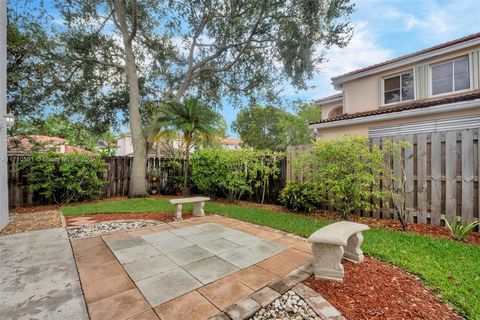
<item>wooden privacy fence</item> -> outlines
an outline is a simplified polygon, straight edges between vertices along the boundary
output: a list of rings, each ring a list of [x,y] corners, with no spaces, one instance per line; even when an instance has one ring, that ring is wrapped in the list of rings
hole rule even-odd
[[[8,176],[9,184],[8,188],[9,196],[9,205],[11,208],[45,204],[49,203],[37,193],[32,193],[29,188],[25,170],[20,170],[19,163],[27,158],[27,156],[8,156],[8,163],[9,171]],[[158,194],[166,187],[172,188],[172,176],[181,177],[183,174],[183,159],[150,157],[147,163],[147,189],[152,194]],[[104,159],[107,163],[108,169],[104,176],[105,184],[103,197],[108,198],[118,196],[127,196],[129,192],[129,188],[131,169],[133,158],[129,157],[116,156]],[[260,202],[263,196],[266,203],[273,203],[277,201],[279,193],[283,189],[286,178],[286,159],[280,159],[278,163],[280,172],[277,178],[270,178],[265,193],[263,188],[254,188],[253,194],[249,195],[245,195],[244,199],[252,201]],[[180,164],[180,168],[174,168],[168,163],[175,161]],[[151,179],[154,174],[156,178],[155,182]]]
[[[470,222],[479,218],[480,194],[479,185],[480,159],[480,150],[478,142],[479,129],[470,129],[466,130],[428,133],[370,139],[371,143],[381,146],[385,140],[407,140],[412,147],[404,150],[401,159],[390,157],[385,160],[385,167],[393,169],[394,173],[398,178],[401,174],[401,160],[404,164],[406,180],[406,207],[411,209],[409,216],[410,222],[427,223],[438,225],[443,225],[444,218],[451,222],[454,217],[461,217],[462,222]],[[310,149],[311,145],[290,147],[287,152],[287,179],[298,181],[304,181],[305,177],[301,168],[296,168],[292,165],[299,156]],[[390,202],[382,201],[378,211],[362,213],[362,215],[388,219],[393,217],[393,209]],[[380,181],[379,185],[381,189],[386,185],[387,181]]]

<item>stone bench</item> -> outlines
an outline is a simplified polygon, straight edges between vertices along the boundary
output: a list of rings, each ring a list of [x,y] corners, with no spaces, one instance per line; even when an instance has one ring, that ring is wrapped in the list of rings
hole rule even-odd
[[[342,257],[356,263],[360,263],[364,260],[364,256],[360,247],[363,241],[362,231],[370,229],[367,225],[346,221],[342,221],[325,226],[311,235],[308,240],[312,245],[312,252],[314,256],[313,264],[315,277],[319,278],[342,281],[344,277],[344,269],[341,263]]]
[[[193,203],[194,207],[193,208],[193,215],[198,216],[204,216],[204,209],[203,211],[205,201],[209,201],[211,199],[208,197],[189,197],[187,198],[181,198],[171,199],[169,200],[171,204],[175,205],[175,219],[178,220],[182,220],[182,205],[184,204]]]

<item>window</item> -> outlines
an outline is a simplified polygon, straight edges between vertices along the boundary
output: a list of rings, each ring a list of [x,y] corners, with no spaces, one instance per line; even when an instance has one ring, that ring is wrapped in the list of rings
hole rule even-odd
[[[414,99],[414,80],[412,71],[409,71],[393,77],[384,79],[384,104],[388,104],[392,103],[405,101]]]
[[[463,90],[470,89],[469,61],[468,56],[462,56],[464,57],[436,65],[431,67],[432,87],[432,95],[436,95]]]

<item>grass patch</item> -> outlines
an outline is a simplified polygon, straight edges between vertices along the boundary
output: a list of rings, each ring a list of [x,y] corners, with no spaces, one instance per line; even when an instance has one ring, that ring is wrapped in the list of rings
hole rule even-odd
[[[122,200],[101,202],[69,206],[65,206],[61,208],[61,211],[64,216],[71,216],[91,214],[116,213],[132,213],[155,212],[173,213],[175,211],[174,206],[169,203],[167,199],[139,198],[137,199],[126,199]],[[183,212],[191,212],[194,207],[190,204],[183,205]]]
[[[451,302],[457,310],[470,319],[480,319],[480,246],[465,244],[445,239],[435,238],[413,233],[407,233],[378,228],[364,232],[364,242],[362,248],[367,254],[400,267],[420,277],[428,286],[436,291],[447,301]],[[330,221],[316,218],[288,213],[280,213],[258,208],[242,207],[234,205],[214,203],[207,203],[205,211],[267,226],[306,237],[321,227],[327,225]]]
[[[382,260],[398,266],[420,277],[431,288],[437,291],[445,300],[450,302],[469,319],[480,319],[480,246],[460,243],[445,239],[434,238],[412,233],[406,233],[384,229],[374,229],[364,232],[365,240],[362,247],[366,253]],[[204,211],[266,226],[306,237],[318,229],[332,222],[331,221],[289,213],[281,213],[260,208],[246,207],[230,204],[207,202]],[[168,203],[168,199],[128,199],[116,201],[65,207],[61,209],[62,213],[67,216],[97,213],[148,212],[174,212],[174,207]],[[185,206],[184,212],[191,210],[191,206]]]

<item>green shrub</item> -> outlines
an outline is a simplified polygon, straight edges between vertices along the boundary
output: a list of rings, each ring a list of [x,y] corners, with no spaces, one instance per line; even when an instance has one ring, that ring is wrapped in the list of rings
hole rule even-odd
[[[218,148],[208,148],[194,152],[191,161],[191,180],[199,190],[208,194],[214,196],[218,193],[223,193],[230,201],[238,201],[243,195],[253,193],[255,188],[263,188],[264,193],[270,179],[277,177],[279,170],[277,163],[278,154],[267,151],[255,151],[246,149],[240,150],[225,150]]]
[[[103,159],[95,156],[80,154],[58,154],[53,151],[45,153],[32,153],[30,157],[21,162],[20,168],[27,171],[26,175],[29,187],[32,192],[37,192],[51,202],[60,203],[66,203],[83,200],[98,199],[102,196],[104,183],[102,174],[107,171],[107,165]]]
[[[316,185],[317,189],[327,191],[319,193],[322,198],[322,202],[328,203],[333,206],[344,219],[351,213],[358,210],[370,211],[376,209],[374,198],[383,198],[387,193],[379,190],[377,184],[382,174],[384,166],[383,161],[383,153],[375,146],[370,147],[367,143],[367,138],[359,136],[347,136],[334,140],[319,140],[315,142],[311,151],[299,158],[300,164],[311,169],[306,171],[307,181]]]
[[[316,185],[314,183],[308,182],[305,183],[293,181],[289,181],[285,187],[281,192],[279,197],[279,201],[286,207],[295,211],[305,211],[309,212],[313,211],[319,207],[321,201],[321,197]]]

